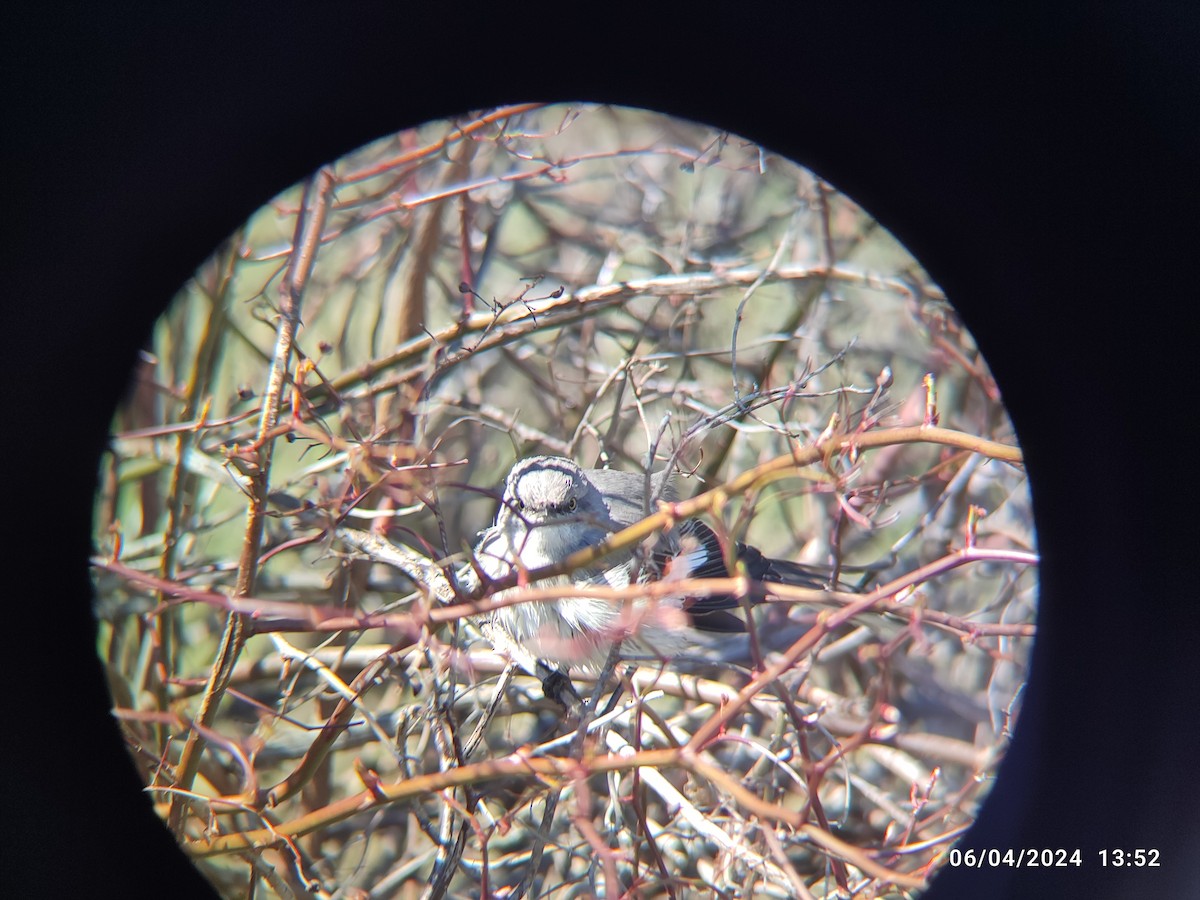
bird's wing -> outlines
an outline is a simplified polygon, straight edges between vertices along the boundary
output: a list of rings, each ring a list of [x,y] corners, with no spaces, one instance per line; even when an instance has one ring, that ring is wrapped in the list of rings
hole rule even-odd
[[[728,577],[732,574],[725,560],[722,544],[716,532],[700,519],[692,518],[680,523],[677,530],[678,542],[673,549],[661,546],[655,550],[652,561],[657,577],[673,580]],[[827,587],[830,575],[819,568],[764,556],[757,548],[738,542],[734,546],[735,560],[744,567],[747,575],[755,581],[774,582],[819,590]],[[685,598],[681,605],[692,617],[694,626],[703,631],[734,632],[744,630],[744,623],[726,611],[740,606],[738,598],[730,593],[701,597]]]
[[[674,501],[678,499],[678,493],[669,469],[651,475],[648,494],[646,477],[640,473],[621,472],[607,469],[585,470],[585,474],[600,493],[608,508],[617,530],[630,526],[656,511],[658,500]]]

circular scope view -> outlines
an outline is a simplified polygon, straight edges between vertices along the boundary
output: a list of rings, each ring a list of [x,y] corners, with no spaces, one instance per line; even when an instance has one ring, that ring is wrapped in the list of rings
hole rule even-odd
[[[1034,631],[1038,570],[1029,485],[1000,390],[948,297],[894,236],[822,177],[741,137],[653,112],[604,106],[523,104],[430,123],[347,154],[268,202],[202,264],[154,325],[115,417],[95,496],[95,614],[115,713],[151,804],[191,860],[223,896],[243,898],[915,897],[929,884],[980,811],[1018,719]]]

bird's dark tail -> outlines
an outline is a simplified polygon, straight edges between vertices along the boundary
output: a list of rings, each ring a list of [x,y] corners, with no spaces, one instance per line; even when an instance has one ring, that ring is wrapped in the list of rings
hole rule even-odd
[[[846,585],[834,582],[831,571],[819,567],[768,557],[756,548],[739,542],[735,546],[735,558],[754,582],[772,582],[815,590],[856,590]],[[687,578],[723,578],[729,575],[720,540],[712,529],[698,519],[689,519],[680,524],[679,533],[684,543],[682,559],[687,561]],[[745,631],[744,621],[727,611],[740,605],[738,597],[721,594],[685,600],[683,606],[691,617],[693,626],[699,630],[720,633],[735,633]],[[751,595],[751,602],[759,602],[763,595],[761,590]]]
[[[737,548],[737,559],[746,566],[747,574],[756,581],[772,582],[818,590],[833,588],[830,572],[822,568],[784,560],[766,557],[756,548],[738,543]]]

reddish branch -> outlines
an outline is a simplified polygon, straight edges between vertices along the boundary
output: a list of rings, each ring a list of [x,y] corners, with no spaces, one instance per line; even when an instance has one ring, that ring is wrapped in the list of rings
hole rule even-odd
[[[274,827],[188,841],[184,846],[188,853],[199,858],[250,850],[261,850],[335,824],[357,814],[389,804],[408,801],[451,788],[482,785],[515,776],[570,781],[580,776],[635,770],[642,767],[659,769],[682,768],[706,779],[734,797],[740,804],[764,820],[792,826],[833,856],[849,862],[878,880],[912,888],[924,887],[924,879],[883,867],[866,851],[802,820],[800,813],[763,801],[716,767],[704,761],[685,747],[650,750],[621,755],[609,754],[577,760],[554,757],[533,757],[520,752],[439,772],[416,776],[391,785],[373,784],[371,788]]]

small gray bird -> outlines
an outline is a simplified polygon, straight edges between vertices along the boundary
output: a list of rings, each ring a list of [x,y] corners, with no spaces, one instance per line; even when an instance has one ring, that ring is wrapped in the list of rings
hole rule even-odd
[[[495,523],[481,534],[475,553],[478,566],[490,579],[504,578],[518,568],[530,570],[561,562],[572,553],[595,545],[656,510],[656,501],[679,499],[668,470],[646,475],[584,468],[563,457],[539,456],[518,460],[507,476]],[[736,596],[689,597],[683,594],[651,602],[644,598],[628,603],[584,597],[518,604],[493,611],[492,618],[514,641],[542,660],[591,669],[601,668],[616,640],[622,641],[622,653],[668,659],[705,640],[704,634],[744,631],[744,623],[727,611],[739,605]],[[538,582],[539,586],[604,586],[616,588],[661,580],[729,577],[720,541],[712,528],[694,517],[659,536],[648,552],[640,548],[611,554],[588,567]],[[738,543],[733,551],[752,579],[822,589],[828,582],[819,571],[799,564],[765,557],[758,549]]]

